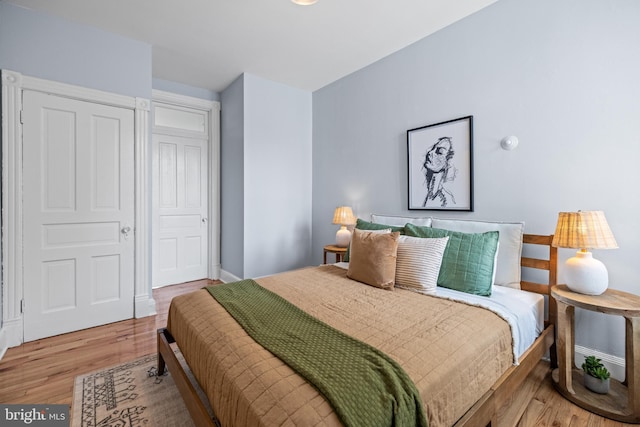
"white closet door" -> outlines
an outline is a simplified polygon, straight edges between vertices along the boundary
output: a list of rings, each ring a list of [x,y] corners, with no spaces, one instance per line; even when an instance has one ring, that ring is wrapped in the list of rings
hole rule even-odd
[[[153,134],[153,141],[153,263],[153,287],[157,287],[206,278],[208,273],[208,199],[207,194],[208,184],[208,141],[204,139],[157,134]]]
[[[96,104],[26,90],[23,95],[24,247],[24,337],[25,341],[100,325],[133,317],[134,290],[134,114],[132,110]]]

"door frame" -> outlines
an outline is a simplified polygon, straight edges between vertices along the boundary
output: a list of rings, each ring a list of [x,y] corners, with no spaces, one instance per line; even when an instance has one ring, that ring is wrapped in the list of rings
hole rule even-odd
[[[74,99],[129,109],[134,112],[134,180],[134,237],[135,241],[134,256],[134,316],[138,318],[156,314],[156,305],[151,291],[149,252],[149,218],[148,181],[148,160],[150,99],[127,96],[26,76],[10,70],[2,70],[2,213],[1,217],[2,243],[1,259],[2,273],[2,323],[0,327],[0,359],[6,349],[23,343],[24,338],[23,315],[23,235],[22,181],[23,177],[21,112],[22,108],[22,91],[27,90],[37,91]]]
[[[220,134],[220,102],[207,100],[154,89],[152,93],[152,101],[182,107],[200,110],[207,112],[208,118],[208,155],[208,267],[208,278],[214,280],[219,279],[221,274],[220,251]]]

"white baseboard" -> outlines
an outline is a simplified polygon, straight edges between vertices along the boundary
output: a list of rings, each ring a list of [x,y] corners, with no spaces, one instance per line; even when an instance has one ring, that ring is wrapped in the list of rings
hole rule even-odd
[[[625,359],[620,357],[615,356],[592,349],[581,346],[577,345],[575,347],[575,365],[580,368],[586,356],[592,355],[602,360],[602,362],[609,371],[614,379],[622,382],[625,378]]]
[[[4,328],[0,328],[0,361],[1,361],[8,348],[8,344],[7,342],[5,330]]]
[[[136,297],[135,300],[134,314],[135,318],[141,318],[156,315],[156,304],[155,300],[147,295],[143,295],[145,296]]]
[[[220,270],[220,280],[224,282],[225,283],[237,281],[242,280],[242,279],[224,270]]]
[[[212,280],[220,280],[221,272],[221,268],[220,264],[216,264],[211,266],[210,267],[210,272],[209,279]]]
[[[4,321],[2,328],[0,328],[0,359],[3,357],[8,348],[20,346],[23,342],[23,326],[22,317]]]

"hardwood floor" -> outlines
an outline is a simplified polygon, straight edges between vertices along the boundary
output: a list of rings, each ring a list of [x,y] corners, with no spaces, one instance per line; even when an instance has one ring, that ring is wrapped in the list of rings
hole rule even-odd
[[[156,352],[156,329],[165,326],[169,304],[173,297],[208,285],[210,281],[197,281],[161,288],[153,291],[158,314],[147,318],[129,320],[31,342],[8,350],[0,363],[0,403],[30,403],[71,404],[73,395],[73,383],[76,376]],[[517,427],[541,426],[574,427],[612,427],[631,426],[594,415],[572,404],[557,393],[551,384],[548,363],[541,361],[513,400],[528,399],[527,407]]]
[[[593,414],[575,405],[560,395],[553,387],[548,362],[541,361],[528,378],[530,383],[537,383],[533,392],[533,396],[529,401],[526,410],[516,427],[544,426],[565,427],[614,427],[631,426],[635,424],[628,424],[615,421]],[[526,390],[522,391],[521,395],[526,395]],[[523,386],[526,389],[527,383]],[[517,395],[514,399],[518,399]]]
[[[156,302],[157,315],[139,319],[133,319],[34,341],[9,349],[0,362],[0,403],[29,403],[72,404],[74,378],[79,375],[117,364],[156,352],[156,329],[166,326],[169,303],[174,296],[201,288],[213,282],[203,280],[160,288],[153,291],[153,295]]]

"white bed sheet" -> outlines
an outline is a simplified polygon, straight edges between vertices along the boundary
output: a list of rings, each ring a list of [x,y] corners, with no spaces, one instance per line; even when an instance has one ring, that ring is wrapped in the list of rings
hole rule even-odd
[[[495,285],[492,289],[492,295],[488,297],[469,294],[442,287],[437,287],[436,295],[430,295],[442,298],[458,301],[485,308],[492,311],[507,321],[512,332],[513,344],[514,364],[517,365],[522,354],[529,348],[544,329],[544,310],[545,304],[543,295],[516,289]],[[349,263],[341,262],[333,265],[346,269]],[[412,291],[420,293],[417,289],[407,289]]]

